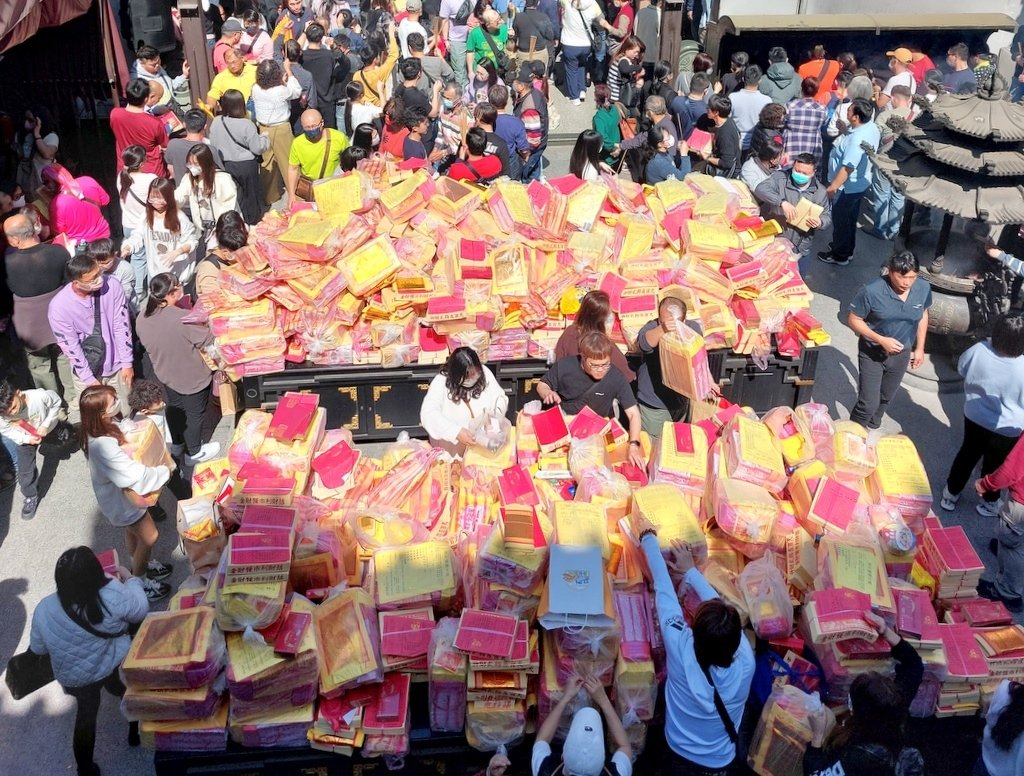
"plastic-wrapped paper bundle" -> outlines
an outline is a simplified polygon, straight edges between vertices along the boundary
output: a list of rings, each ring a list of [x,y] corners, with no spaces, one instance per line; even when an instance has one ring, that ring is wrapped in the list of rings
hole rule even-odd
[[[619,519],[628,514],[630,510],[632,489],[629,481],[622,473],[606,468],[587,469],[577,480],[577,487],[574,500],[578,502],[587,502],[601,508],[606,518],[609,529],[613,529]]]
[[[895,603],[888,579],[884,558],[877,533],[866,517],[853,519],[844,534],[827,534],[821,539],[818,549],[819,578],[817,586],[821,588],[847,587],[870,596],[872,608],[881,613],[895,613]]]
[[[816,457],[830,466],[834,457],[833,446],[833,437],[835,430],[835,426],[826,406],[818,403],[807,403],[798,406],[794,411],[796,415],[802,419],[809,431],[815,449]]]
[[[375,551],[384,547],[398,547],[429,540],[429,532],[422,524],[405,513],[394,509],[384,509],[367,507],[351,510],[348,514],[347,519],[353,530],[355,538],[363,550]]]
[[[144,721],[140,722],[140,737],[144,745],[159,751],[190,752],[218,752],[227,750],[228,703],[223,700],[216,711],[208,717],[200,720]]]
[[[922,518],[928,514],[932,503],[932,493],[926,470],[914,443],[903,434],[879,438],[876,446],[877,466],[868,478],[869,489],[876,501],[881,504],[896,506],[904,516],[911,516]]]
[[[290,708],[270,713],[253,720],[242,722],[235,718],[233,707],[229,720],[229,733],[232,740],[245,747],[262,748],[300,746],[307,744],[307,734],[313,723],[314,717],[314,705],[310,703],[296,708]]]
[[[677,486],[666,483],[657,483],[638,488],[633,493],[632,515],[646,517],[657,528],[659,546],[663,554],[671,551],[673,541],[678,540],[689,544],[697,562],[702,562],[707,556],[707,542],[694,513],[683,493]]]
[[[559,682],[557,662],[552,634],[545,634],[541,673],[539,679],[537,702],[538,716],[538,724],[542,724],[563,696],[565,685]],[[589,705],[588,694],[580,691],[570,700],[561,717],[553,740],[563,741],[568,733],[572,717],[579,709]]]
[[[846,479],[862,479],[868,477],[877,467],[877,458],[874,447],[870,442],[868,432],[858,423],[851,421],[838,421],[834,424],[833,447],[832,452],[833,468],[837,475]]]
[[[169,720],[204,719],[210,717],[216,710],[220,702],[224,689],[224,680],[219,677],[214,682],[191,689],[165,690],[146,690],[131,686],[127,688],[120,705],[123,716],[130,721],[149,720]]]
[[[602,628],[598,627],[562,628],[555,631],[555,640],[561,654],[573,658],[590,659],[603,663],[614,663],[618,655],[622,636],[620,626],[616,623],[612,627]]]
[[[213,610],[203,607],[179,611],[150,613],[142,623],[122,664],[121,670],[126,685],[138,689],[158,690],[165,689],[194,689],[211,683],[223,667],[226,653],[224,637],[215,625]]]
[[[522,739],[525,731],[526,715],[526,700],[508,700],[474,701],[468,704],[465,722],[465,731],[467,743],[477,750],[487,752],[495,751],[499,746],[511,747]]]
[[[456,593],[455,563],[449,544],[444,541],[428,541],[395,548],[387,548],[376,551],[373,560],[373,588],[376,603],[381,610],[392,610],[411,605],[427,604],[441,610]]]
[[[718,526],[736,542],[733,546],[749,558],[757,558],[764,554],[772,533],[772,529],[779,512],[778,504],[765,488],[739,479],[723,478],[715,483],[713,493],[713,505]]]
[[[611,550],[608,538],[608,527],[604,509],[600,506],[582,501],[561,501],[554,504],[554,521],[556,542],[563,545],[582,546],[595,546],[601,549],[602,556],[606,561],[610,558]]]
[[[337,697],[350,687],[379,681],[384,677],[379,650],[379,632],[376,613],[370,596],[363,589],[353,588],[340,591],[328,599],[315,610],[313,628],[320,657],[320,674],[321,694],[327,698]]]
[[[714,382],[709,369],[707,353],[703,337],[679,321],[675,331],[667,334],[662,338],[659,348],[663,384],[692,400],[701,401],[714,390]]]
[[[620,718],[631,712],[640,720],[649,720],[653,719],[657,698],[658,685],[653,661],[630,662],[625,660],[620,656],[616,662],[614,675],[615,705]]]
[[[570,641],[569,645],[576,654],[568,654],[562,650],[558,636],[566,632],[564,628],[552,633],[550,640],[545,641],[545,648],[550,647],[554,656],[558,682],[564,687],[573,676],[581,676],[594,675],[606,686],[611,684],[613,679],[616,654],[609,654],[599,646],[596,658],[593,652],[594,645],[589,642]]]
[[[590,469],[603,468],[607,466],[606,448],[603,435],[591,435],[584,438],[573,437],[569,447],[568,461],[570,473],[577,479],[581,478],[582,473]]]
[[[735,416],[728,424],[723,434],[724,453],[727,471],[731,477],[761,486],[773,493],[780,493],[786,486],[788,478],[781,453],[775,446],[771,432],[766,425],[755,418],[740,414]]]
[[[751,741],[748,756],[748,764],[757,773],[766,776],[801,776],[803,772],[803,757],[811,738],[810,716],[820,711],[822,704],[817,695],[810,695],[790,685],[785,685],[772,691],[765,705]]]
[[[287,573],[281,581],[267,582],[227,582],[225,577],[230,554],[229,550],[223,554],[216,574],[215,605],[217,624],[222,631],[245,631],[250,638],[254,638],[255,631],[270,625],[278,619],[282,610],[287,589]]]
[[[787,466],[797,466],[813,459],[815,455],[815,447],[811,433],[804,422],[803,418],[793,410],[787,407],[778,407],[771,410],[763,417],[762,421],[768,428],[772,434]]]
[[[793,607],[789,597],[788,587],[782,574],[771,555],[765,556],[748,564],[741,573],[739,579],[739,587],[745,599],[752,625],[756,634],[763,639],[785,638],[791,634],[793,629]]]
[[[666,421],[663,425],[661,443],[650,465],[650,469],[653,481],[670,483],[677,486],[685,492],[702,496],[705,485],[709,444],[706,432],[699,426],[689,424]]]
[[[427,446],[418,448],[389,468],[385,465],[385,474],[377,484],[373,486],[367,495],[367,502],[377,507],[388,507],[399,508],[408,496],[428,475],[433,462],[441,455],[441,450]]]
[[[319,660],[315,636],[311,627],[306,629],[297,652],[294,656],[288,657],[275,654],[273,642],[261,644],[246,639],[239,633],[227,633],[227,683],[232,702],[232,718],[241,721],[248,721],[280,708],[292,708],[309,703],[317,695],[319,674]],[[289,602],[289,611],[313,613],[314,606],[301,596],[293,595]]]
[[[459,620],[455,618],[442,618],[432,632],[428,654],[428,686],[430,727],[433,732],[462,732],[465,726],[466,704],[467,659],[465,654],[455,649],[453,643],[458,630]]]
[[[260,448],[264,441],[270,427],[272,416],[267,412],[260,410],[246,410],[239,419],[229,445],[227,455],[233,469],[237,472],[244,464],[257,460]]]
[[[543,578],[548,555],[546,546],[542,548],[524,548],[508,545],[504,541],[500,524],[496,524],[490,528],[477,559],[477,575],[484,580],[506,586],[514,590],[530,593],[539,585]]]

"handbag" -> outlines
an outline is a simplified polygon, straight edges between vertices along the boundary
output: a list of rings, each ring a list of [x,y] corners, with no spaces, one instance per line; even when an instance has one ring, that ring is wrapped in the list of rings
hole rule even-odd
[[[7,665],[5,681],[12,697],[16,700],[20,700],[53,681],[54,677],[51,660],[49,654],[38,655],[29,649],[12,657]]]
[[[93,294],[94,310],[94,326],[92,332],[79,343],[90,370],[95,377],[99,378],[103,376],[102,372],[106,355],[106,344],[103,338],[102,329],[100,303],[100,294]]]
[[[625,108],[635,108],[639,103],[639,93],[634,81],[630,80],[620,84],[619,101]]]
[[[630,140],[636,137],[638,121],[636,117],[629,117],[624,114],[622,106],[616,104],[616,109],[619,113],[619,127],[621,136],[623,140]],[[623,152],[622,156],[626,155]]]
[[[307,176],[300,174],[295,189],[295,197],[304,201],[313,201],[313,188],[314,180]],[[327,135],[325,151],[320,172],[317,180],[323,179],[325,175],[330,154],[331,142],[331,135],[329,130],[327,130]]]
[[[20,700],[55,680],[50,654],[36,654],[29,649],[12,657],[7,665],[5,681],[13,699]],[[115,639],[128,634],[128,629],[115,633],[108,633],[98,630],[89,623],[84,621],[65,609],[65,613],[80,627],[96,637],[106,639]]]
[[[247,145],[240,142],[232,133],[222,115],[220,118],[224,130],[235,145],[249,153],[253,154],[254,160],[258,163],[262,163],[262,154],[257,154],[252,152]],[[253,111],[247,107],[251,113]]]

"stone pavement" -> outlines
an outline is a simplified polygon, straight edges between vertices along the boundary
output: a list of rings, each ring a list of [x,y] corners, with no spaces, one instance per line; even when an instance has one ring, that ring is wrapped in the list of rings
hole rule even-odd
[[[32,522],[20,521],[21,498],[15,487],[0,493],[0,623],[0,665],[27,647],[29,617],[40,599],[53,591],[53,568],[58,555],[71,545],[86,544],[98,551],[124,547],[123,532],[110,527],[98,512],[81,452],[64,461],[46,460],[42,467],[40,508]],[[847,304],[861,284],[876,274],[892,247],[861,234],[854,262],[846,268],[831,267],[809,257],[802,269],[815,295],[812,309],[833,336],[832,345],[821,352],[813,398],[827,404],[835,417],[847,417],[856,393],[855,337],[844,324]],[[24,776],[49,776],[74,772],[70,743],[75,704],[54,684],[17,703],[10,698],[5,686],[0,686],[0,711],[4,733],[0,740],[0,773]],[[962,397],[955,385],[944,384],[945,392],[936,392],[936,383],[909,377],[892,405],[883,428],[887,433],[904,431],[915,441],[927,468],[937,502],[950,461],[961,439]],[[105,696],[100,715],[96,759],[107,776],[136,776],[152,772],[152,752],[126,747],[126,724],[110,696]],[[974,514],[975,496],[968,490],[955,513],[942,515],[943,521],[963,523],[986,563],[994,562],[986,547],[994,523]],[[176,567],[170,582],[176,585],[185,578],[187,564],[177,550],[173,517],[160,524],[161,536],[155,557],[174,560]],[[589,124],[593,103],[577,107],[560,105],[563,123],[559,133],[572,137]],[[570,146],[554,142],[549,152],[548,177],[566,173]],[[213,438],[225,444],[230,437],[231,426],[224,420]],[[950,357],[934,356],[936,369],[949,374]],[[173,516],[173,498],[165,496],[165,508]]]

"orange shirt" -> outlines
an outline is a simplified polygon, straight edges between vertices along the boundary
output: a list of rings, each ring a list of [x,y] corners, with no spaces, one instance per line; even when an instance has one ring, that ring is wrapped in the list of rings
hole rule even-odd
[[[814,99],[819,103],[828,104],[835,80],[841,70],[841,64],[835,60],[812,60],[801,65],[797,72],[801,80],[808,77],[813,77],[819,79],[819,87]]]

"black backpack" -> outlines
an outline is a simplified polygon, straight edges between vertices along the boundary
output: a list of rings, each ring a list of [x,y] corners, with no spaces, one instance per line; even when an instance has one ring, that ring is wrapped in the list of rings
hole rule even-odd
[[[462,4],[453,18],[452,23],[459,26],[465,26],[472,12],[473,6],[469,0],[463,0]]]

